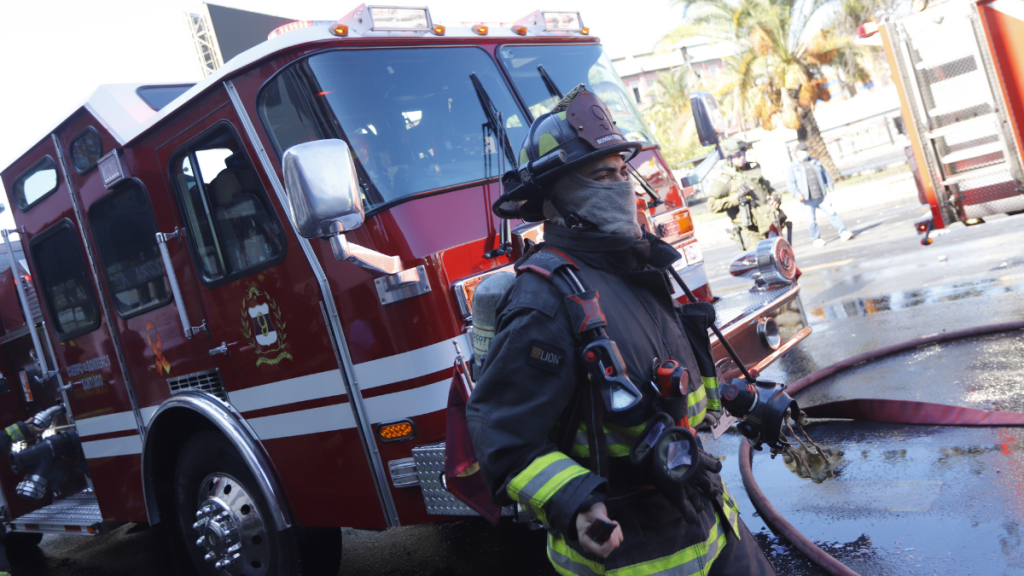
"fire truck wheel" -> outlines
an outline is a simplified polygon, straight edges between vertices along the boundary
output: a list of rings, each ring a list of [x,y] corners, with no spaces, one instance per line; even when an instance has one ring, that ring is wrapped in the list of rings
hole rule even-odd
[[[299,528],[279,531],[274,527],[269,508],[250,471],[229,441],[217,432],[207,431],[191,437],[180,452],[175,478],[175,504],[180,532],[193,563],[202,576],[299,576]]]

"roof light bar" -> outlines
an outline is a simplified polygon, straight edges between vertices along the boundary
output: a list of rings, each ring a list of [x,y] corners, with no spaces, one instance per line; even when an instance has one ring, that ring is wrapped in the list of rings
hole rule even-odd
[[[348,27],[351,35],[357,36],[374,35],[380,36],[399,35],[421,35],[427,33],[439,35],[432,21],[428,7],[407,7],[388,5],[371,5],[361,4],[354,10],[337,21],[337,25],[344,25]]]
[[[433,27],[427,8],[410,8],[386,6],[370,6],[367,11],[371,19],[371,30],[378,31],[432,31]]]
[[[542,12],[544,22],[546,31],[583,31],[583,27],[579,12]]]
[[[515,22],[511,27],[512,31],[520,35],[532,34],[537,35],[564,35],[572,33],[589,34],[589,28],[584,27],[579,11],[542,11],[538,10]]]
[[[269,33],[267,37],[268,40],[280,35],[297,30],[311,27],[324,26],[330,26],[334,25],[334,21],[294,21],[280,26]]]

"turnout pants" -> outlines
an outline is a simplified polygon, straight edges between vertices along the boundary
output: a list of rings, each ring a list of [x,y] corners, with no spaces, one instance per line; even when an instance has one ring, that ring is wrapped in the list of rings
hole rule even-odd
[[[577,541],[569,541],[560,533],[548,533],[548,556],[556,570],[562,575],[607,576],[625,575],[634,576],[776,576],[775,570],[739,517],[730,515],[740,534],[738,539],[718,506],[709,501],[695,526],[687,525],[676,509],[659,495],[609,508],[609,516],[621,525],[624,537],[623,543],[603,561],[584,552]]]

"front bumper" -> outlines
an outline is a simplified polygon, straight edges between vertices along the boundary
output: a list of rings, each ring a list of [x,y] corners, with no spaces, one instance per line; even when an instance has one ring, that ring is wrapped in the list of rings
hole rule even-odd
[[[763,289],[753,288],[747,291],[725,295],[714,304],[716,311],[716,324],[751,373],[761,372],[811,333],[799,295],[799,284],[791,284]],[[741,376],[741,372],[732,360],[716,337],[712,336],[712,354],[715,359],[718,379],[724,381]],[[767,336],[773,323],[779,334],[777,340]]]

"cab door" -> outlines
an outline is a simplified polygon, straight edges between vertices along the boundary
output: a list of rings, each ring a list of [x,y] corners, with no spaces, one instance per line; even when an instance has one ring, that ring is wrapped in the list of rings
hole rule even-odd
[[[157,165],[154,150],[143,141],[135,143],[129,151],[133,160],[133,176],[106,187],[96,161],[117,147],[117,142],[89,115],[79,115],[67,124],[62,136],[65,150],[69,151],[71,177],[86,219],[100,277],[105,286],[112,322],[119,335],[130,378],[134,386],[142,418],[146,426],[158,406],[173,393],[188,390],[200,390],[224,397],[220,369],[216,358],[208,356],[211,340],[207,334],[184,331],[156,238],[157,231],[173,232],[176,224],[166,194],[162,193],[162,174]],[[171,237],[166,246],[170,257],[186,263],[177,279],[183,298],[186,316],[202,324],[202,311],[196,303],[194,279],[189,275],[182,244]]]
[[[264,174],[257,170],[251,145],[239,132],[240,121],[225,92],[214,94],[195,113],[212,110],[203,117],[174,124],[193,126],[157,147],[158,162],[164,167],[177,224],[188,250],[191,272],[197,283],[197,297],[212,344],[209,354],[216,356],[225,368],[225,385],[230,403],[239,411],[262,442],[293,499],[301,523],[308,526],[379,525],[384,523],[360,435],[356,429],[320,299],[320,290],[295,236],[284,225],[284,212],[277,199],[267,193],[270,188]],[[331,478],[331,490],[323,490],[322,478]],[[340,510],[345,510],[345,521],[338,517]]]
[[[46,325],[44,349],[53,348],[62,380],[70,389],[66,390],[70,409],[75,419],[97,498],[105,518],[124,520],[146,520],[146,514],[141,499],[126,496],[141,494],[141,431],[139,413],[133,399],[131,385],[124,377],[115,341],[103,307],[83,239],[78,213],[70,195],[65,165],[53,140],[48,137],[6,172],[4,186],[12,192],[12,209]],[[83,477],[72,475],[59,488],[64,497],[79,492],[87,486]],[[57,380],[51,380],[48,385],[55,386]]]

